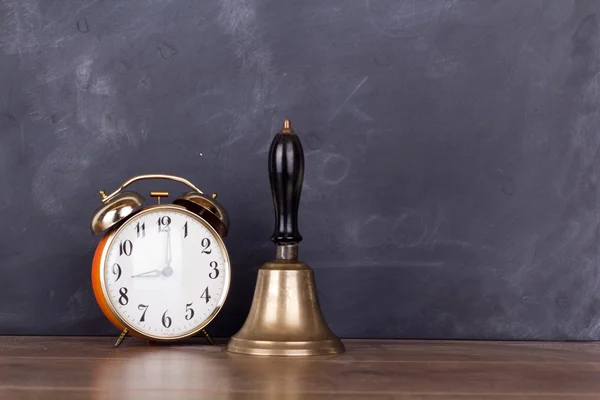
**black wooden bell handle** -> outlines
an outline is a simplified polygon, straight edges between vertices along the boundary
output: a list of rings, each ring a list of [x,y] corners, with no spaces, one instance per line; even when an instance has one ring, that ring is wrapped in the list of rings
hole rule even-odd
[[[291,128],[290,121],[286,118],[283,128],[274,138],[271,144],[269,154],[269,176],[275,211],[275,228],[271,240],[278,245],[298,244],[302,239],[298,227],[298,211],[304,173],[304,155],[302,146],[298,137]]]

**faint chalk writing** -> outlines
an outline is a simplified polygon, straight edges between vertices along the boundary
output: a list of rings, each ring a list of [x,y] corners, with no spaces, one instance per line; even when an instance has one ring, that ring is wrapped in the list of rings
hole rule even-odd
[[[179,53],[178,49],[173,45],[172,45],[165,43],[161,43],[158,47],[159,52],[162,58],[167,60],[171,58],[175,55]]]
[[[79,32],[83,33],[87,33],[90,31],[89,26],[87,19],[88,18],[82,17],[77,22],[77,28]]]
[[[342,108],[367,80],[368,78],[366,75],[364,78],[356,87],[350,94],[342,103],[336,110],[330,119],[330,123],[333,120]]]

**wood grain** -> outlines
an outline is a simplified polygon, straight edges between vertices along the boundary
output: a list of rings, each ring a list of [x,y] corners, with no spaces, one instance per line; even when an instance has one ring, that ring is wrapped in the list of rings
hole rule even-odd
[[[290,359],[257,357],[230,354],[223,351],[223,342],[211,347],[200,340],[192,340],[176,346],[152,345],[130,338],[118,349],[112,347],[115,338],[67,337],[0,337],[0,398],[19,399],[113,399],[125,397],[129,399],[197,399],[204,395],[212,399],[365,399],[540,399],[544,398],[571,399],[600,398],[600,343],[414,341],[346,340],[347,353],[337,356]]]

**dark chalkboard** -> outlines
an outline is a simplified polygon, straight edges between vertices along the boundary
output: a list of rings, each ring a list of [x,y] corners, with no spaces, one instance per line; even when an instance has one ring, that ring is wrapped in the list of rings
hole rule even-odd
[[[90,264],[98,238],[89,233],[90,216],[100,201],[98,190],[112,191],[131,176],[144,173],[181,174],[209,193],[215,191],[232,218],[228,240],[234,272],[229,301],[210,329],[214,335],[228,336],[239,330],[249,308],[258,267],[275,256],[272,235],[274,216],[268,177],[267,151],[284,118],[289,117],[305,149],[305,178],[300,207],[300,258],[314,268],[322,309],[333,330],[341,337],[523,339],[600,339],[600,119],[599,1],[261,0],[196,1],[192,0],[8,0],[0,3],[0,334],[116,334],[95,303],[90,282]],[[186,188],[161,182],[136,185],[137,191],[168,190],[178,195]]]

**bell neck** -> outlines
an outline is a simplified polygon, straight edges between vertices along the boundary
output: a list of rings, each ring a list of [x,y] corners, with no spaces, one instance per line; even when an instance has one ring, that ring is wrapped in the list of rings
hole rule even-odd
[[[284,260],[291,261],[298,260],[298,244],[282,244],[277,245],[276,252],[276,260]]]

